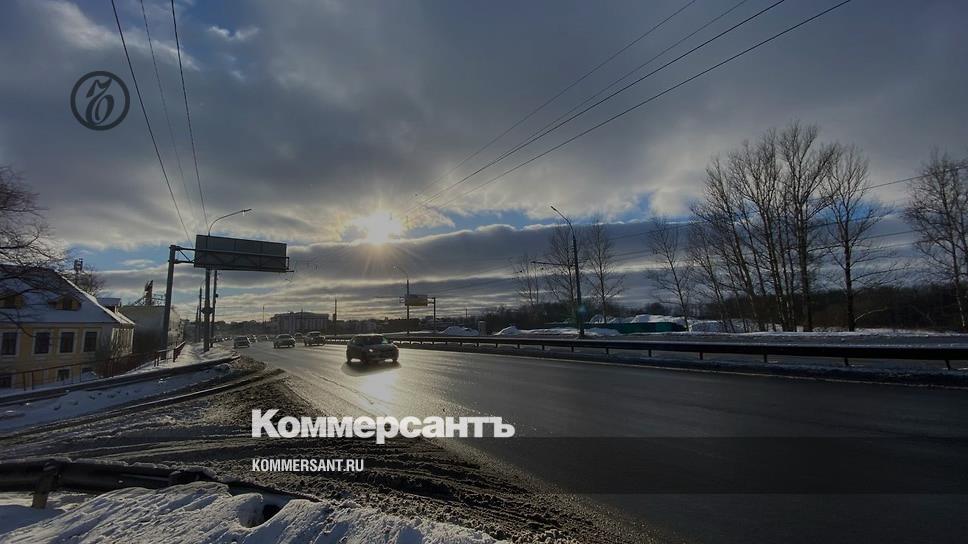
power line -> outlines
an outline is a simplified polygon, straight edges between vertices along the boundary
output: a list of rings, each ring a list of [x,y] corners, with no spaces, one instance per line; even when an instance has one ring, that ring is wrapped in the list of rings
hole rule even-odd
[[[147,39],[154,69],[155,76],[160,96],[162,106],[173,150],[176,157],[176,161],[186,198],[188,200],[190,209],[192,202],[183,169],[175,139],[172,125],[169,114],[165,95],[161,81],[160,74],[152,42],[148,21],[144,4],[144,0],[141,0],[141,9],[144,21]],[[196,228],[198,224],[198,218],[195,214]]]
[[[668,52],[718,21],[747,2],[749,0],[741,0],[735,4],[708,21],[687,35],[668,46],[658,53],[626,73],[573,107],[569,110],[541,128],[531,135],[540,134],[574,112],[643,68],[647,66]]]
[[[208,224],[207,215],[201,181],[200,180],[195,139],[194,137],[186,86],[183,69],[182,58],[180,51],[180,44],[177,26],[177,20],[175,11],[174,0],[170,1],[171,8],[178,63],[187,121],[190,137],[194,166],[199,193],[200,201],[203,213],[204,224]]]
[[[149,135],[152,143],[175,209],[176,213],[186,235],[186,239],[191,243],[191,237],[183,219],[168,176],[153,132],[140,89],[127,48],[116,6],[115,0],[111,0],[112,8],[121,40],[125,56],[136,92],[144,117]]]
[[[782,4],[786,0],[777,1],[692,48],[626,85],[560,122],[520,143],[480,168],[437,193],[424,202],[428,203],[445,192],[465,182],[477,174],[565,125],[655,74],[676,63],[686,57]],[[704,71],[653,97],[648,102],[732,60],[731,58]],[[811,18],[741,53],[737,57],[750,51],[811,20]],[[478,187],[445,202],[440,206],[445,206],[466,195],[477,190]],[[578,135],[574,139],[583,135],[614,119],[614,117]],[[615,117],[619,117],[644,104],[641,103]],[[562,145],[560,145],[531,160],[535,160]],[[495,180],[491,180],[481,185],[486,185]]]
[[[614,59],[661,27],[667,22],[696,2],[696,0],[690,0],[683,5],[674,12],[619,49],[534,109],[485,144],[470,155],[466,157],[455,166],[426,186],[428,188],[436,185],[470,160],[474,158],[516,128],[570,90],[582,82]],[[414,201],[410,199],[407,203]]]
[[[446,202],[442,206],[449,204],[496,181],[517,170],[610,123],[694,80],[736,59],[741,57],[766,44],[822,16],[850,2],[852,0],[843,0],[843,1],[768,38],[724,60],[719,62],[668,88],[592,126],[539,154],[509,169],[464,193]]]

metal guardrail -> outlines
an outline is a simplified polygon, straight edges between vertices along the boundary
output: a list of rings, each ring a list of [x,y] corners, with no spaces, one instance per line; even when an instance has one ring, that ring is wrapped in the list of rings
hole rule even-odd
[[[27,491],[33,493],[32,508],[42,508],[46,506],[48,494],[53,491],[62,490],[91,493],[99,493],[123,488],[134,487],[154,489],[200,481],[221,483],[227,486],[231,494],[250,493],[265,493],[283,495],[310,500],[319,500],[310,495],[278,490],[257,484],[231,479],[223,479],[206,469],[196,467],[179,469],[156,465],[113,463],[99,461],[55,459],[14,460],[0,463],[0,491]]]
[[[572,353],[577,349],[601,349],[607,355],[614,351],[634,351],[647,352],[650,358],[656,352],[696,353],[701,361],[708,354],[726,354],[756,356],[762,357],[763,363],[769,363],[769,356],[817,357],[841,359],[846,367],[850,367],[850,359],[878,359],[943,361],[948,371],[952,369],[951,361],[968,361],[968,346],[928,346],[858,345],[825,345],[798,343],[701,342],[571,339],[541,337],[493,336],[392,335],[391,339],[398,344],[437,344],[485,346],[513,346],[519,349],[523,346],[537,346],[543,351],[549,348],[569,349]],[[327,341],[343,342],[352,336],[339,335],[327,337]]]
[[[75,390],[95,390],[124,385],[203,370],[239,358],[235,355],[220,358],[186,365],[100,379],[91,380],[63,386],[35,390],[22,393],[0,396],[0,406],[58,397]]]

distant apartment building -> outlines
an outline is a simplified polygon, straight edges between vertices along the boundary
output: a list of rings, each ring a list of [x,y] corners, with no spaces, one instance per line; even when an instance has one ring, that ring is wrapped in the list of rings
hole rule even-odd
[[[329,314],[300,311],[301,312],[292,312],[273,315],[270,320],[270,330],[277,334],[315,331],[328,332],[330,325]]]
[[[127,355],[131,352],[134,326],[132,321],[100,304],[96,299],[54,271],[49,269],[11,267],[3,267],[0,277],[0,389],[25,387],[70,380],[93,369],[94,362],[100,357]]]

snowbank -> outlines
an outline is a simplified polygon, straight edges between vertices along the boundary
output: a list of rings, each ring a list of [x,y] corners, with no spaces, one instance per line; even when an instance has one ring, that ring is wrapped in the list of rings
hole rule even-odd
[[[229,370],[219,365],[215,368],[109,388],[93,390],[74,390],[53,399],[43,399],[12,406],[0,407],[0,432],[5,432],[24,427],[49,423],[60,420],[69,419],[98,412],[105,409],[160,395],[172,393],[196,384],[217,378]]]
[[[166,368],[171,368],[193,364],[233,356],[235,352],[221,345],[213,345],[209,352],[203,352],[203,347],[201,343],[197,343],[186,345],[176,360],[167,359],[156,365],[152,362],[145,364],[129,373],[137,373]]]
[[[441,335],[458,336],[479,336],[479,331],[465,327],[455,326],[449,326],[440,333]]]
[[[428,521],[415,517],[405,518],[383,513],[373,508],[363,507],[351,501],[333,502],[318,502],[252,493],[232,496],[224,484],[201,482],[157,490],[131,488],[114,491],[97,496],[71,509],[13,530],[0,539],[7,543],[64,542],[68,541],[145,543],[166,542],[192,543],[207,542],[235,542],[251,544],[311,542],[317,544],[392,542],[403,544],[481,544],[498,542],[487,534],[450,524]],[[10,507],[0,502],[0,519]],[[266,519],[266,513],[277,512]]]
[[[550,328],[521,330],[514,326],[509,326],[494,334],[500,336],[534,335],[537,336],[578,336],[578,328],[566,327]],[[587,336],[617,336],[621,334],[614,329],[600,328],[586,328],[585,332]]]

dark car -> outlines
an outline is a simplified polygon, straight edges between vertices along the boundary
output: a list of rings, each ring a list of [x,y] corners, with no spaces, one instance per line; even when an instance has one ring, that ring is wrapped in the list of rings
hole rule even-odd
[[[246,348],[250,347],[250,342],[247,336],[237,336],[234,340],[233,345],[233,349]]]
[[[320,345],[326,345],[326,338],[320,332],[316,331],[311,332],[307,333],[303,340],[305,346]]]
[[[296,343],[292,335],[286,334],[279,334],[273,341],[273,348],[289,347],[294,348]]]
[[[365,335],[357,335],[352,338],[347,345],[346,352],[347,363],[349,363],[354,359],[358,359],[364,364],[391,360],[396,363],[399,356],[399,351],[397,347],[385,337],[381,335],[371,334]]]

